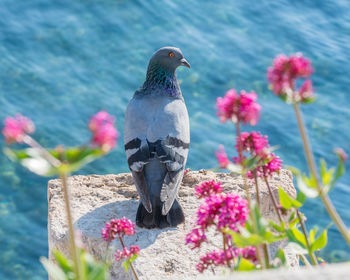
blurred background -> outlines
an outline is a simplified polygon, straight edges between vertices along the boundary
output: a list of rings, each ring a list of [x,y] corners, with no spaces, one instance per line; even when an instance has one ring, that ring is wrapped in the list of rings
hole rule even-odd
[[[259,123],[253,129],[269,135],[270,145],[280,145],[277,153],[287,165],[305,168],[302,146],[292,108],[273,95],[267,88],[266,71],[276,54],[301,52],[312,61],[315,71],[312,77],[318,99],[316,103],[302,107],[316,158],[324,157],[331,166],[338,160],[331,150],[340,146],[350,155],[350,98],[349,67],[350,55],[350,4],[347,0],[325,1],[302,0],[248,1],[205,1],[183,0],[174,1],[88,0],[51,1],[41,0],[22,1],[0,0],[0,121],[9,115],[20,113],[32,119],[38,128],[34,136],[44,146],[53,147],[59,144],[76,145],[88,141],[90,136],[86,125],[90,116],[100,110],[105,110],[117,117],[118,130],[122,133],[125,108],[136,88],[143,83],[148,60],[156,49],[169,45],[179,47],[192,66],[190,70],[184,67],[178,68],[178,76],[189,112],[191,125],[191,142],[188,167],[195,170],[216,167],[215,150],[219,144],[224,144],[229,154],[234,157],[234,124],[221,124],[216,116],[215,100],[231,88],[257,91],[263,109]],[[46,279],[46,273],[37,259],[48,254],[47,235],[47,203],[46,192],[47,178],[41,178],[13,163],[0,152],[0,279]],[[107,156],[85,167],[80,174],[100,174],[128,172],[121,135],[117,148]],[[350,260],[349,250],[333,225],[329,234],[329,243],[322,255],[325,259],[332,262]],[[334,203],[346,223],[350,226],[349,195],[350,171],[340,181],[331,194]],[[331,222],[318,200],[308,200],[303,210],[308,218],[308,226],[325,227]]]

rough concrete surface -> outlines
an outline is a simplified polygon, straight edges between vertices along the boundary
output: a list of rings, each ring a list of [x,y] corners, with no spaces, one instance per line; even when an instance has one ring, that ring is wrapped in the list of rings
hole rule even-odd
[[[246,273],[246,272],[233,273],[228,275],[218,276],[207,276],[198,277],[199,280],[227,280],[231,279],[238,280],[313,280],[311,279],[320,280],[342,280],[349,279],[350,271],[350,263],[342,263],[340,264],[333,264],[327,265],[323,267],[311,268],[303,267],[297,270],[289,270],[285,269],[271,270],[259,271]]]
[[[198,275],[195,267],[204,251],[191,250],[185,243],[185,236],[192,228],[195,218],[195,212],[200,202],[194,195],[194,187],[203,181],[214,180],[222,182],[225,191],[244,196],[242,177],[225,173],[216,173],[205,170],[187,172],[184,178],[179,193],[179,200],[184,209],[186,217],[186,222],[177,228],[155,229],[149,230],[136,227],[136,235],[125,237],[126,246],[137,245],[142,249],[135,263],[135,267],[141,279],[195,279]],[[105,222],[113,218],[119,218],[126,217],[134,222],[138,203],[138,196],[130,173],[115,175],[102,175],[74,176],[69,178],[69,186],[71,194],[71,204],[75,229],[82,232],[82,240],[87,250],[97,258],[104,257],[106,250],[106,244],[101,238],[101,230]],[[68,242],[63,197],[60,180],[50,180],[48,184],[48,228],[49,250],[56,248],[68,254]],[[288,194],[295,196],[296,192],[293,185],[292,174],[286,170],[282,170],[280,175],[275,175],[270,181],[274,194],[278,193],[277,186],[281,185]],[[260,182],[260,194],[262,214],[266,217],[277,220],[265,183]],[[120,263],[113,260],[112,271],[112,279],[133,279],[131,272],[126,273]],[[253,182],[249,182],[251,196],[255,198],[255,189]],[[212,236],[214,241],[221,245],[221,236]],[[114,250],[121,247],[116,240],[112,245]],[[291,265],[296,264],[296,259],[289,255]],[[283,247],[282,243],[271,247],[269,251],[274,251],[278,245]],[[211,271],[207,276],[212,275]]]

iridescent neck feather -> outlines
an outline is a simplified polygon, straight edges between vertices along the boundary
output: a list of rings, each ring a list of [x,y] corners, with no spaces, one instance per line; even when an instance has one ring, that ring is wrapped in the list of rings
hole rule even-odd
[[[167,69],[163,67],[157,63],[151,63],[148,67],[147,73],[146,80],[142,86],[139,94],[143,94],[145,95],[149,94],[160,95],[164,95],[172,97],[178,97],[182,95],[176,76],[175,69]]]

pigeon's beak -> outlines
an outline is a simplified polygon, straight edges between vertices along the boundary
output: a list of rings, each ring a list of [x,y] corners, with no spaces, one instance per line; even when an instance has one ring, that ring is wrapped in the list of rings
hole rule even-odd
[[[179,61],[181,61],[181,65],[186,67],[191,68],[190,64],[188,62],[185,58],[183,58]]]

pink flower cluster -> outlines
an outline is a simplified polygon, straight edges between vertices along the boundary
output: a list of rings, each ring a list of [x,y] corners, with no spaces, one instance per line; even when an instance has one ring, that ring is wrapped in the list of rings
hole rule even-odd
[[[204,242],[208,239],[206,239],[205,230],[202,228],[194,228],[191,232],[186,235],[186,244],[190,244],[192,245],[191,249],[199,248],[203,242]]]
[[[341,148],[336,148],[334,151],[339,157],[343,162],[346,162],[348,158],[348,157],[345,151]]]
[[[117,250],[116,254],[115,252],[115,257],[116,261],[119,261],[124,258],[128,259],[139,253],[140,249],[138,246],[135,246],[134,245],[130,246],[130,249],[127,249],[127,247],[124,247],[122,251],[121,250]]]
[[[6,142],[10,144],[16,142],[20,143],[23,141],[23,137],[27,134],[30,134],[34,132],[35,128],[33,123],[30,119],[19,114],[16,114],[15,117],[7,117],[4,122],[4,126],[2,132]]]
[[[262,135],[260,132],[242,132],[240,139],[237,139],[236,149],[240,148],[239,147],[239,142],[240,140],[243,150],[249,153],[251,157],[259,157],[258,166],[256,169],[258,177],[265,176],[269,176],[276,172],[280,170],[282,166],[282,162],[279,157],[274,154],[269,152],[269,145],[267,136]],[[235,163],[239,164],[247,158],[242,154],[243,159],[237,158],[239,157],[234,158]],[[250,178],[254,177],[252,171],[248,171],[246,175]]]
[[[137,246],[133,245],[128,249],[124,244],[123,240],[122,240],[124,235],[135,235],[135,224],[128,219],[124,217],[121,219],[113,219],[109,222],[105,223],[105,228],[102,228],[102,237],[106,242],[110,242],[118,236],[122,246],[123,246],[123,250],[117,250],[115,256],[116,262],[124,258],[128,259],[138,254],[141,249]]]
[[[311,62],[307,59],[303,57],[301,53],[298,53],[289,57],[283,54],[277,56],[274,60],[272,66],[268,68],[267,75],[268,80],[270,84],[271,89],[276,95],[286,99],[289,97],[298,102],[305,102],[312,97],[313,93],[312,83],[311,80],[305,80],[301,87],[297,91],[296,86],[296,78],[307,78],[312,74],[313,70],[311,66]]]
[[[238,225],[243,226],[247,220],[248,212],[247,201],[241,198],[237,195],[232,194],[228,193],[229,194],[221,194],[211,195],[205,199],[205,203],[201,204],[197,212],[197,224],[200,228],[205,229],[212,225],[216,225],[218,231],[222,231],[227,227],[235,231],[238,231]]]
[[[226,193],[228,194],[223,194],[221,185],[212,181],[205,182],[196,187],[196,194],[198,198],[205,198],[204,202],[199,207],[197,211],[197,219],[196,223],[198,227],[194,228],[186,237],[186,244],[191,244],[192,249],[200,247],[200,246],[206,239],[205,231],[211,226],[216,226],[216,230],[222,233],[224,229],[229,228],[235,231],[238,231],[238,226],[243,226],[248,218],[248,211],[247,201],[234,194]]]
[[[261,107],[257,102],[256,104],[257,94],[254,92],[248,93],[242,90],[238,95],[235,89],[230,89],[232,90],[227,91],[224,97],[217,98],[216,105],[218,110],[217,114],[222,122],[227,122],[225,121],[230,120],[236,123],[241,122],[245,123],[249,123],[255,126],[259,118]]]
[[[197,270],[202,273],[205,270],[210,268],[214,268],[216,266],[224,265],[228,262],[232,262],[237,257],[241,256],[255,263],[257,262],[255,247],[250,246],[245,248],[240,248],[230,247],[226,250],[225,251],[221,250],[217,251],[215,250],[211,252],[200,258],[200,262],[196,265]]]
[[[224,190],[223,189],[220,182],[217,183],[216,184],[214,180],[210,181],[207,181],[195,187],[195,195],[199,198],[203,198],[211,196],[211,195],[220,193]]]
[[[115,118],[111,116],[105,111],[100,111],[90,119],[89,128],[93,134],[92,143],[96,146],[102,147],[106,151],[108,151],[115,147],[117,139],[119,135],[115,127],[114,126]]]
[[[226,153],[223,145],[220,145],[217,151],[216,150],[216,155],[220,168],[225,169],[230,164],[230,160],[229,160],[227,155]]]
[[[117,234],[121,237],[125,235],[134,235],[135,233],[135,224],[128,219],[124,217],[121,219],[112,219],[109,223],[105,223],[105,228],[102,228],[102,237],[105,241],[110,242],[115,239]]]

